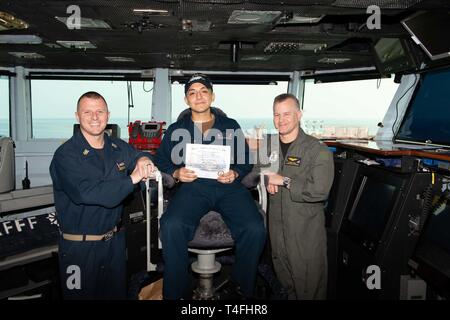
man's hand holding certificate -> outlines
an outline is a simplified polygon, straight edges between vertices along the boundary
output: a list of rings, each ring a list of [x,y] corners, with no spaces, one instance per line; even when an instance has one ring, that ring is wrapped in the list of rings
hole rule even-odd
[[[186,144],[186,168],[195,172],[196,176],[200,178],[218,179],[218,177],[223,175],[229,171],[230,167],[230,161],[231,147],[229,146],[203,144]]]

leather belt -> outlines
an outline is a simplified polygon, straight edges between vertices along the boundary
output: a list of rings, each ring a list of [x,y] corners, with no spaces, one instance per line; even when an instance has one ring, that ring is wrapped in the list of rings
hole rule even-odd
[[[66,240],[73,241],[108,241],[113,237],[115,233],[119,231],[119,228],[116,226],[111,230],[104,234],[100,235],[84,235],[74,234],[62,233],[62,237]]]

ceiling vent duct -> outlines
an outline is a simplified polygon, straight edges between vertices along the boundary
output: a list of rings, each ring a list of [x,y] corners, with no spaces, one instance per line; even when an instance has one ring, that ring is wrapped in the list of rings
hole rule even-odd
[[[309,16],[302,15],[297,13],[295,13],[289,12],[291,13],[287,13],[276,23],[279,24],[312,24],[317,23],[321,21],[325,15]]]
[[[282,13],[281,11],[256,11],[238,10],[234,10],[228,20],[228,24],[271,24],[278,20]]]
[[[193,56],[190,54],[186,54],[172,53],[168,53],[167,55],[166,53],[166,58],[170,59],[179,60],[186,60],[191,58]]]
[[[14,56],[18,58],[25,59],[42,59],[46,57],[36,52],[8,52],[9,54]]]
[[[246,56],[242,56],[240,60],[243,61],[250,61],[254,62],[263,61],[267,61],[271,59],[271,56],[269,55],[244,55]]]
[[[316,52],[321,50],[327,47],[327,43],[312,43],[290,42],[270,42],[263,51],[267,54],[279,54],[281,53],[285,54],[292,53],[296,53],[300,51],[311,51]]]
[[[133,13],[134,15],[145,16],[169,16],[169,11],[167,10],[157,9],[153,9],[147,8],[149,9],[133,9]]]
[[[423,1],[421,0],[337,0],[332,3],[332,6],[340,7],[355,8],[361,8],[365,9],[371,5],[375,5],[383,9],[406,9],[411,7]]]
[[[105,59],[111,62],[135,62],[135,59],[129,57],[113,56],[105,56]]]
[[[89,49],[96,49],[96,46],[89,41],[73,41],[57,40],[56,42],[60,45],[67,48],[76,49],[84,49],[82,50]]]
[[[319,63],[332,64],[339,64],[347,62],[351,60],[350,58],[334,58],[326,57],[319,60],[318,61]]]

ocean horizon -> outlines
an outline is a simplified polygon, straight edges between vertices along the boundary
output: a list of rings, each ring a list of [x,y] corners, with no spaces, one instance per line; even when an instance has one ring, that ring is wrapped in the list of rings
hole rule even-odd
[[[327,127],[344,128],[367,128],[369,136],[375,135],[378,129],[377,125],[379,121],[372,119],[329,119],[325,118],[319,119],[314,119],[302,118],[302,128],[308,133],[323,133]],[[33,137],[37,139],[70,138],[73,133],[73,126],[76,122],[75,119],[67,118],[56,118],[52,119],[46,118],[45,119],[33,118]],[[245,133],[250,135],[256,128],[261,128],[269,132],[274,132],[275,128],[273,124],[272,118],[234,118],[238,122]],[[109,123],[114,124],[118,124],[120,128],[120,137],[125,140],[128,140],[128,130],[127,125],[128,123],[126,118],[115,118],[111,117]],[[9,136],[9,127],[7,119],[0,119],[0,135]],[[142,121],[151,121],[144,119],[139,119]]]

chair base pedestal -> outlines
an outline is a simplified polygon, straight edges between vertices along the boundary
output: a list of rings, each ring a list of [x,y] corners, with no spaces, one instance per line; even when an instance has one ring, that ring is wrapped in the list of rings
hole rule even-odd
[[[232,248],[210,249],[197,249],[189,248],[189,251],[196,253],[198,257],[198,260],[192,263],[191,267],[193,271],[199,274],[199,282],[198,286],[194,291],[193,300],[215,300],[215,289],[213,283],[214,274],[220,271],[221,265],[219,262],[215,261],[215,257],[216,253],[223,252]]]

